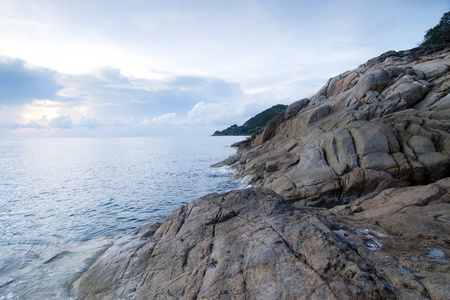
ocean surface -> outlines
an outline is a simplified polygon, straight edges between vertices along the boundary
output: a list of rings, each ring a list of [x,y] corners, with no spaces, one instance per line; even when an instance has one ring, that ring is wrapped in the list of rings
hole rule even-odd
[[[240,182],[232,179],[233,171],[227,168],[212,168],[211,165],[222,160],[236,152],[230,145],[244,137],[204,137],[186,138],[146,137],[142,138],[79,138],[0,140],[0,299],[69,299],[68,287],[113,240],[118,235],[152,221],[161,221],[174,209],[194,199],[210,193],[227,191],[244,187]]]

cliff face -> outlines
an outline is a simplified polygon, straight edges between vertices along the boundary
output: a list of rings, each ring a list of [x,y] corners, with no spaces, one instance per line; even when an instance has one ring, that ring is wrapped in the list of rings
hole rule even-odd
[[[356,69],[332,78],[314,97],[297,101],[289,106],[284,116],[270,121],[262,133],[241,144],[237,156],[230,160],[237,171],[237,177],[242,178],[248,184],[265,187],[276,191],[296,206],[320,206],[329,207],[350,202],[379,188],[426,184],[448,176],[450,163],[450,72],[450,55],[448,47],[420,48],[402,52],[389,52],[369,61]]]
[[[271,120],[262,132],[241,143],[236,155],[222,162],[237,168],[237,176],[258,187],[202,197],[172,212],[163,223],[149,224],[119,238],[71,287],[72,297],[79,299],[431,299],[450,299],[450,176],[450,52],[447,46],[386,53],[353,70],[332,78],[314,97],[297,101],[288,107],[285,113]]]

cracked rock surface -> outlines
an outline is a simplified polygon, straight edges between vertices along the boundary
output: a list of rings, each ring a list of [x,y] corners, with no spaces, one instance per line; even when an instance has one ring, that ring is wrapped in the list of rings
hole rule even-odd
[[[150,229],[143,228],[124,236],[105,252],[73,286],[72,295],[78,299],[397,299],[449,299],[450,267],[448,263],[450,234],[449,179],[425,186],[388,189],[373,197],[362,198],[346,206],[338,206],[331,210],[322,208],[293,208],[279,195],[267,189],[251,188],[202,197],[172,212],[162,224],[149,224]],[[384,211],[377,209],[381,204],[385,205]],[[438,222],[437,226],[427,226],[431,222]],[[413,228],[414,219],[419,220]]]

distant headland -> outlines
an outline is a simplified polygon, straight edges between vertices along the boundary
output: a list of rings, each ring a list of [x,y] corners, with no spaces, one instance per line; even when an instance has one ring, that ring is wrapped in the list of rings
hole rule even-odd
[[[263,129],[269,121],[277,115],[286,111],[287,105],[278,104],[271,107],[256,115],[248,120],[241,126],[235,124],[221,131],[214,132],[213,136],[246,136],[251,135]]]

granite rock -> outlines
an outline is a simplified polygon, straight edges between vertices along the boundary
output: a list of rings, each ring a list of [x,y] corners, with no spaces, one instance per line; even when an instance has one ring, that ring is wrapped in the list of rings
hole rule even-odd
[[[259,188],[251,188],[220,194],[211,194],[195,200],[171,213],[162,224],[149,224],[150,229],[137,230],[117,240],[73,285],[71,293],[75,299],[449,299],[450,283],[449,247],[450,235],[450,180],[446,179],[426,186],[383,189],[379,194],[358,198],[350,205],[341,205],[331,209],[305,207],[295,208],[273,191]]]
[[[260,134],[254,136],[238,149],[240,159],[231,164],[236,170],[235,178],[245,178],[248,184],[272,189],[279,193],[291,203],[298,201],[297,206],[309,205],[329,207],[346,203],[352,199],[362,196],[359,192],[352,195],[353,187],[361,182],[350,182],[354,176],[347,176],[355,170],[380,171],[378,179],[371,182],[382,182],[388,173],[395,180],[411,185],[430,183],[449,176],[450,168],[450,66],[450,49],[448,45],[443,47],[418,48],[401,52],[389,52],[369,61],[357,68],[330,79],[324,87],[313,97],[295,102],[291,106],[292,113],[285,114],[284,120],[278,117]],[[374,191],[369,189],[362,189],[366,194]],[[370,185],[376,190],[377,185]]]

